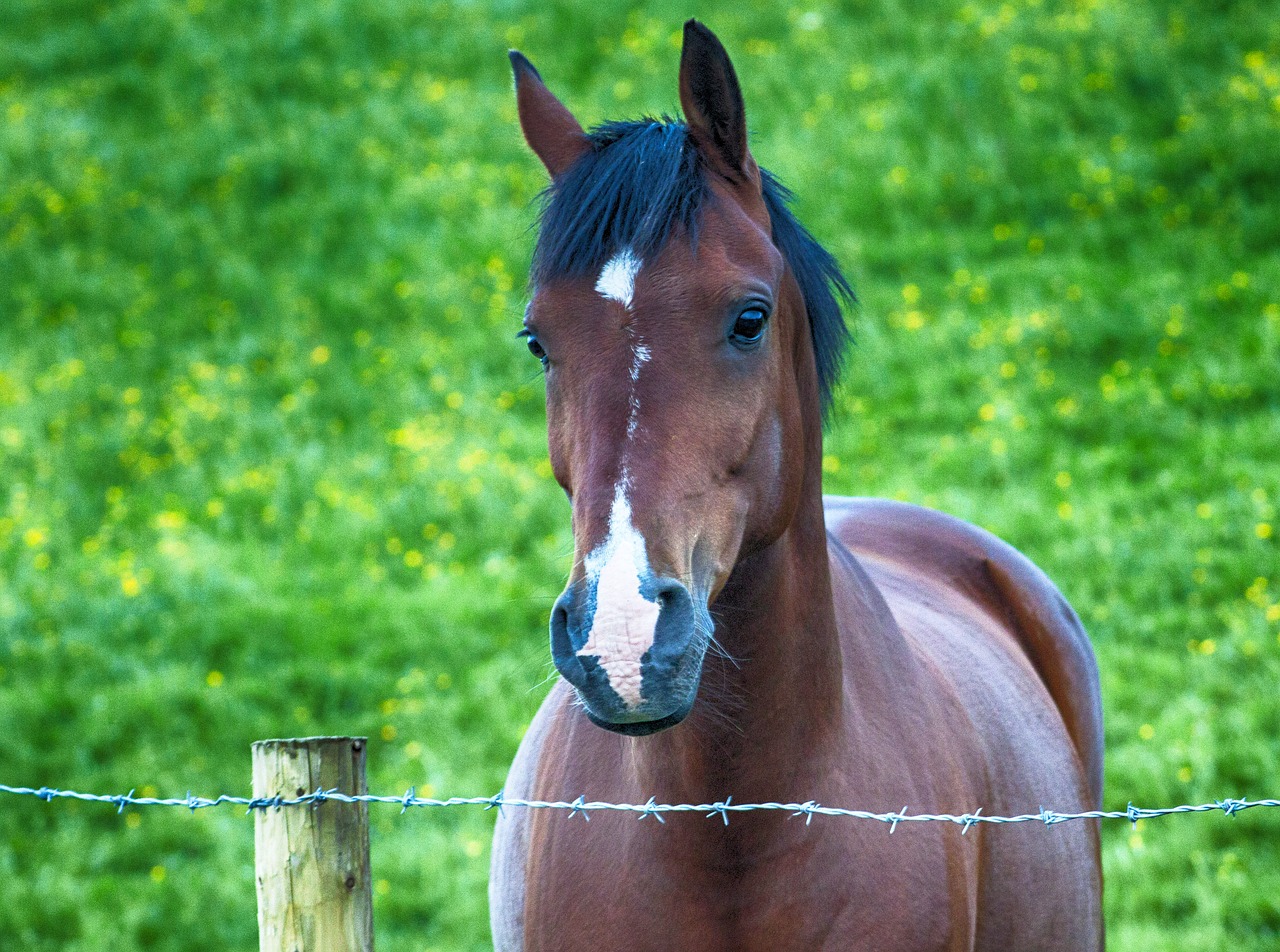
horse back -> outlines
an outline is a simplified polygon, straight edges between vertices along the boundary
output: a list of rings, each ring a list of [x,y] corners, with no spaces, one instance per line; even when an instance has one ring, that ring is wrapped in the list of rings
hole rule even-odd
[[[897,571],[913,573],[933,584],[949,587],[1011,634],[1047,690],[1059,712],[1080,761],[1092,808],[1101,807],[1103,759],[1102,715],[1097,666],[1091,644],[1076,613],[1048,577],[1021,553],[985,530],[945,514],[917,506],[877,499],[824,497],[827,527],[836,540],[873,570],[874,563],[891,563]]]

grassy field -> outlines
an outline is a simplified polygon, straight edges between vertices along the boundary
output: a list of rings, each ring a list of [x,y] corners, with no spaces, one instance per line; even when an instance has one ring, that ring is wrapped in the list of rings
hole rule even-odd
[[[1107,721],[1109,806],[1280,795],[1280,31],[1271,3],[1036,1],[905,4],[882,0],[787,9],[773,3],[471,3],[436,0],[8,0],[0,20],[0,782],[158,795],[247,793],[253,739],[327,733],[370,735],[371,789],[467,796],[494,792],[551,675],[544,623],[572,553],[567,506],[549,474],[537,367],[516,340],[541,169],[519,140],[505,49],[520,46],[586,122],[675,109],[679,24],[692,12],[718,30],[739,65],[758,159],[794,186],[802,217],[842,260],[862,299],[847,380],[838,397],[825,462],[828,490],[921,501],[993,528],[1048,569],[1084,617],[1100,656]],[[0,799],[0,948],[31,950],[256,949],[251,822],[237,810],[144,810]],[[1118,952],[1259,952],[1280,947],[1280,810],[1105,826],[1108,931]],[[490,817],[481,811],[374,811],[375,924],[379,950],[478,950],[488,946],[485,888]]]

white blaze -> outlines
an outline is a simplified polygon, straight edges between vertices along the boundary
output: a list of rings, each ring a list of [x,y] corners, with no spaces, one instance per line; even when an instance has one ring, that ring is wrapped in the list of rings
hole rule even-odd
[[[632,307],[635,279],[642,263],[629,248],[619,252],[605,264],[594,289],[605,298],[619,302],[629,309]]]
[[[641,658],[653,645],[660,606],[641,594],[642,580],[650,574],[644,537],[632,525],[632,512],[628,496],[630,481],[624,451],[623,466],[611,509],[608,536],[584,561],[589,585],[595,588],[596,604],[588,639],[577,655],[596,657],[614,691],[632,708],[641,704]],[[604,265],[594,289],[605,298],[622,304],[628,311],[632,310],[636,277],[642,263],[630,249],[621,250]],[[642,366],[651,358],[651,352],[629,325],[626,330],[632,346],[626,434],[628,444],[637,430],[640,406],[637,385]]]
[[[633,348],[633,362],[630,371],[631,380],[634,382],[638,379],[642,365],[650,359],[651,353],[650,349],[645,345],[641,343],[636,343]]]
[[[626,494],[627,482],[625,474],[617,486],[611,511],[608,537],[586,559],[587,577],[595,582],[596,606],[588,640],[576,654],[595,657],[606,672],[611,686],[623,701],[634,708],[641,702],[641,658],[653,645],[660,606],[641,595],[641,580],[649,571],[644,538],[635,529],[631,521],[631,508]]]

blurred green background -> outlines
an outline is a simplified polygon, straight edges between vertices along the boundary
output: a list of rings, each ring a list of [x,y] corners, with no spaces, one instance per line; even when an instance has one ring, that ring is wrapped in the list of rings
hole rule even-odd
[[[675,109],[680,22],[693,13],[718,30],[738,64],[759,160],[796,189],[800,216],[843,262],[862,299],[847,380],[837,399],[825,463],[829,491],[890,496],[936,506],[995,530],[1043,565],[1081,612],[1099,650],[1107,721],[1107,804],[1117,807],[1280,795],[1280,253],[1280,23],[1270,2],[937,2],[590,4],[416,0],[7,0],[0,21],[0,782],[169,796],[247,792],[253,739],[328,733],[368,734],[374,792],[492,794],[551,677],[544,622],[572,555],[567,508],[546,464],[539,369],[517,340],[541,169],[519,140],[505,49],[520,46],[585,122]],[[29,950],[256,949],[251,822],[237,810],[140,810],[0,798],[0,948]],[[1280,814],[1259,810],[1105,826],[1108,926],[1114,950],[1266,950],[1280,945]],[[490,816],[478,811],[374,811],[375,916],[379,950],[479,950],[489,945],[485,893]]]

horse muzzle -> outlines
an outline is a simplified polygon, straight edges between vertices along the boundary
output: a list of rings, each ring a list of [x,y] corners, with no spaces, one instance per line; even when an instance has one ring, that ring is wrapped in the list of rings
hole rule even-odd
[[[553,607],[550,624],[552,657],[558,671],[576,690],[592,722],[608,730],[630,735],[646,735],[678,724],[689,712],[696,697],[706,645],[698,630],[709,630],[710,617],[702,627],[697,624],[697,608],[688,589],[679,581],[647,574],[626,588],[611,585],[608,577],[586,578],[570,584]]]

